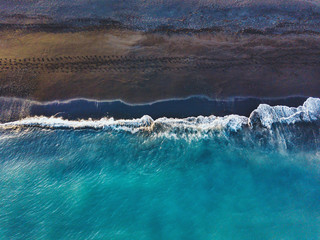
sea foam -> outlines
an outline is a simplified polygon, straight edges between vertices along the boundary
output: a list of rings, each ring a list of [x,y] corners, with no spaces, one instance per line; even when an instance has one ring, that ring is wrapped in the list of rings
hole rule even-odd
[[[291,125],[299,123],[312,123],[318,125],[320,118],[320,99],[309,97],[302,106],[297,107],[277,106],[272,106],[265,104],[260,104],[257,109],[252,112],[249,117],[234,115],[229,115],[222,117],[218,117],[213,115],[209,116],[202,116],[183,118],[167,118],[165,117],[154,120],[150,116],[146,115],[140,118],[132,119],[122,119],[116,120],[112,117],[108,118],[102,118],[98,120],[87,119],[73,120],[64,119],[60,117],[46,117],[42,116],[30,117],[15,121],[0,124],[1,128],[33,127],[48,128],[60,128],[81,129],[85,128],[125,130],[133,131],[140,130],[150,130],[155,126],[187,128],[191,128],[207,130],[224,130],[232,132],[236,132],[244,128],[252,129],[257,127],[271,129],[276,125]]]
[[[258,108],[252,112],[248,120],[250,125],[253,126],[259,123],[264,127],[269,128],[276,124],[283,124],[287,125],[299,123],[310,123],[314,122],[315,123],[320,120],[320,98],[313,98],[309,97],[303,105],[296,108],[292,107],[282,106],[270,106],[266,104],[260,104]]]

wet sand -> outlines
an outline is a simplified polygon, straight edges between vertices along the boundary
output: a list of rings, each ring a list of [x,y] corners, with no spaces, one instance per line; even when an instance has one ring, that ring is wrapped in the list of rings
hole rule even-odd
[[[99,101],[87,99],[75,99],[64,101],[38,102],[24,99],[0,97],[0,122],[8,122],[22,119],[27,117],[42,116],[50,117],[54,116],[69,120],[90,119],[98,120],[104,117],[111,117],[115,119],[125,119],[140,118],[147,115],[155,119],[163,117],[174,118],[186,118],[192,116],[208,116],[212,115],[219,116],[226,116],[231,114],[235,114],[248,117],[261,104],[268,104],[272,106],[278,105],[282,105],[290,107],[297,107],[303,105],[307,98],[303,97],[271,98],[270,99],[262,98],[236,98],[225,100],[220,100],[212,99],[202,96],[193,96],[182,99],[170,99],[144,104],[129,104],[119,100],[105,101]]]
[[[283,97],[297,95],[320,97],[320,35],[308,33],[300,34],[296,33],[280,34],[209,32],[187,32],[173,33],[151,32],[123,29],[97,29],[88,31],[64,32],[34,32],[21,29],[17,30],[1,30],[0,41],[0,96],[19,97],[43,101],[77,98],[104,99],[120,99],[133,103],[149,102],[169,98],[184,97],[201,94],[213,98],[224,99],[236,96],[271,97]]]

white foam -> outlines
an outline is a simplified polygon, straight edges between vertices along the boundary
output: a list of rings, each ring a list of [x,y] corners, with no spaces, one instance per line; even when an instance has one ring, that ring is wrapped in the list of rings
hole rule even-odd
[[[167,129],[193,129],[198,131],[219,130],[229,130],[235,132],[241,129],[245,125],[247,124],[248,118],[236,115],[231,115],[224,117],[219,117],[213,116],[205,117],[201,116],[182,119],[172,118],[161,118],[154,120],[149,116],[146,115],[141,118],[129,120],[115,120],[112,118],[103,118],[99,120],[80,120],[76,121],[53,117],[32,117],[12,122],[0,124],[1,128],[9,129],[25,127],[34,127],[58,129],[58,128],[77,129],[91,128],[92,129],[120,130],[125,131],[136,132],[140,130],[145,130],[150,131],[156,126],[161,126]]]
[[[257,122],[261,122],[262,126],[270,129],[273,125],[277,123],[291,125],[289,124],[294,124],[304,122],[315,122],[320,120],[320,98],[315,98],[309,97],[302,106],[296,107],[298,108],[283,106],[275,106],[273,107],[266,104],[260,104],[257,109],[252,112],[249,118],[249,122],[253,125]]]
[[[115,120],[112,118],[102,118],[99,120],[94,120],[90,119],[86,120],[67,120],[62,118],[52,117],[47,117],[42,116],[38,117],[31,117],[16,121],[7,123],[0,124],[0,127],[5,128],[29,127],[52,128],[60,128],[81,129],[85,128],[100,129],[105,129],[112,128],[116,130],[137,129],[144,128],[149,126],[153,123],[153,119],[148,116],[143,116],[142,118],[130,120]]]
[[[294,124],[300,122],[311,122],[320,121],[320,99],[316,98],[308,98],[303,105],[296,108],[284,106],[275,106],[273,107],[266,104],[260,104],[258,108],[252,112],[249,118],[237,115],[228,115],[224,117],[217,117],[213,115],[206,117],[202,116],[185,118],[181,119],[177,118],[161,118],[154,120],[148,115],[135,119],[126,119],[116,120],[112,118],[102,118],[99,120],[94,120],[90,119],[86,120],[70,120],[54,117],[45,117],[41,116],[35,117],[31,117],[16,121],[0,124],[0,128],[6,129],[24,127],[57,128],[81,129],[86,128],[98,129],[121,130],[133,132],[136,132],[140,130],[153,130],[155,126],[160,126],[166,129],[193,129],[199,131],[208,131],[212,130],[219,131],[224,131],[237,132],[245,127],[259,125],[262,127],[270,129],[275,123],[286,124]]]

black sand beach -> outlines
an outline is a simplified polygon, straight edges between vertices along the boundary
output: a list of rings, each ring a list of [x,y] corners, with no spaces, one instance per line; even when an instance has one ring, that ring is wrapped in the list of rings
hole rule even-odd
[[[112,1],[99,1],[78,3],[62,0],[54,3],[46,1],[18,1],[2,4],[3,12],[0,13],[0,96],[21,98],[40,101],[64,100],[82,98],[101,100],[120,99],[129,103],[146,103],[164,99],[183,98],[195,95],[201,95],[220,100],[236,97],[273,98],[285,98],[291,96],[320,96],[320,8],[312,2],[297,1],[295,5],[284,2],[260,1],[256,3],[227,1],[222,3],[217,1],[181,1],[159,2],[128,1],[126,5]],[[31,9],[39,9],[36,14]]]
[[[7,30],[1,37],[4,43],[0,51],[0,95],[7,97],[19,97],[42,101],[63,100],[74,98],[86,98],[102,100],[109,99],[120,99],[132,103],[144,103],[162,99],[187,97],[193,95],[203,95],[213,98],[223,99],[236,96],[246,96],[264,98],[298,95],[320,97],[320,37],[315,34],[283,34],[270,35],[247,33],[181,33],[147,33],[139,31],[109,29],[96,31],[82,31],[75,33],[58,33],[17,31]]]

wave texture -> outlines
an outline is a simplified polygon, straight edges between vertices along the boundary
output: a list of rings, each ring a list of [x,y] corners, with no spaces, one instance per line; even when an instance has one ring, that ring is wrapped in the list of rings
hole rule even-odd
[[[320,149],[320,98],[308,98],[303,105],[298,107],[276,106],[272,106],[265,104],[260,104],[258,108],[251,113],[249,117],[234,115],[228,115],[223,117],[219,117],[212,115],[207,117],[203,116],[183,118],[159,118],[155,120],[148,115],[135,119],[124,119],[116,120],[113,118],[102,118],[99,120],[85,119],[79,120],[68,120],[57,117],[49,117],[39,116],[26,118],[16,121],[4,123],[0,124],[1,131],[30,128],[51,129],[89,129],[136,134],[141,134],[150,136],[165,137],[180,139],[195,139],[213,137],[223,141],[236,142],[243,145],[258,146],[266,146],[287,149],[301,148]]]
[[[252,112],[249,117],[241,116],[232,114],[224,117],[218,117],[213,115],[206,117],[202,116],[183,118],[167,118],[165,117],[154,120],[149,116],[145,114],[142,118],[132,119],[124,119],[116,120],[113,118],[102,118],[99,120],[94,120],[90,119],[86,120],[82,119],[77,121],[64,119],[59,117],[46,117],[42,116],[30,117],[21,120],[0,124],[1,128],[31,127],[52,128],[60,128],[81,129],[85,128],[104,129],[120,129],[141,130],[145,129],[149,130],[155,126],[162,125],[168,127],[176,127],[193,128],[206,130],[213,129],[224,130],[232,132],[236,132],[247,127],[252,128],[261,127],[271,129],[276,125],[291,125],[301,123],[307,123],[318,124],[320,120],[320,99],[310,97],[305,101],[303,105],[298,107],[276,106],[271,106],[267,104],[260,104],[257,109]]]

